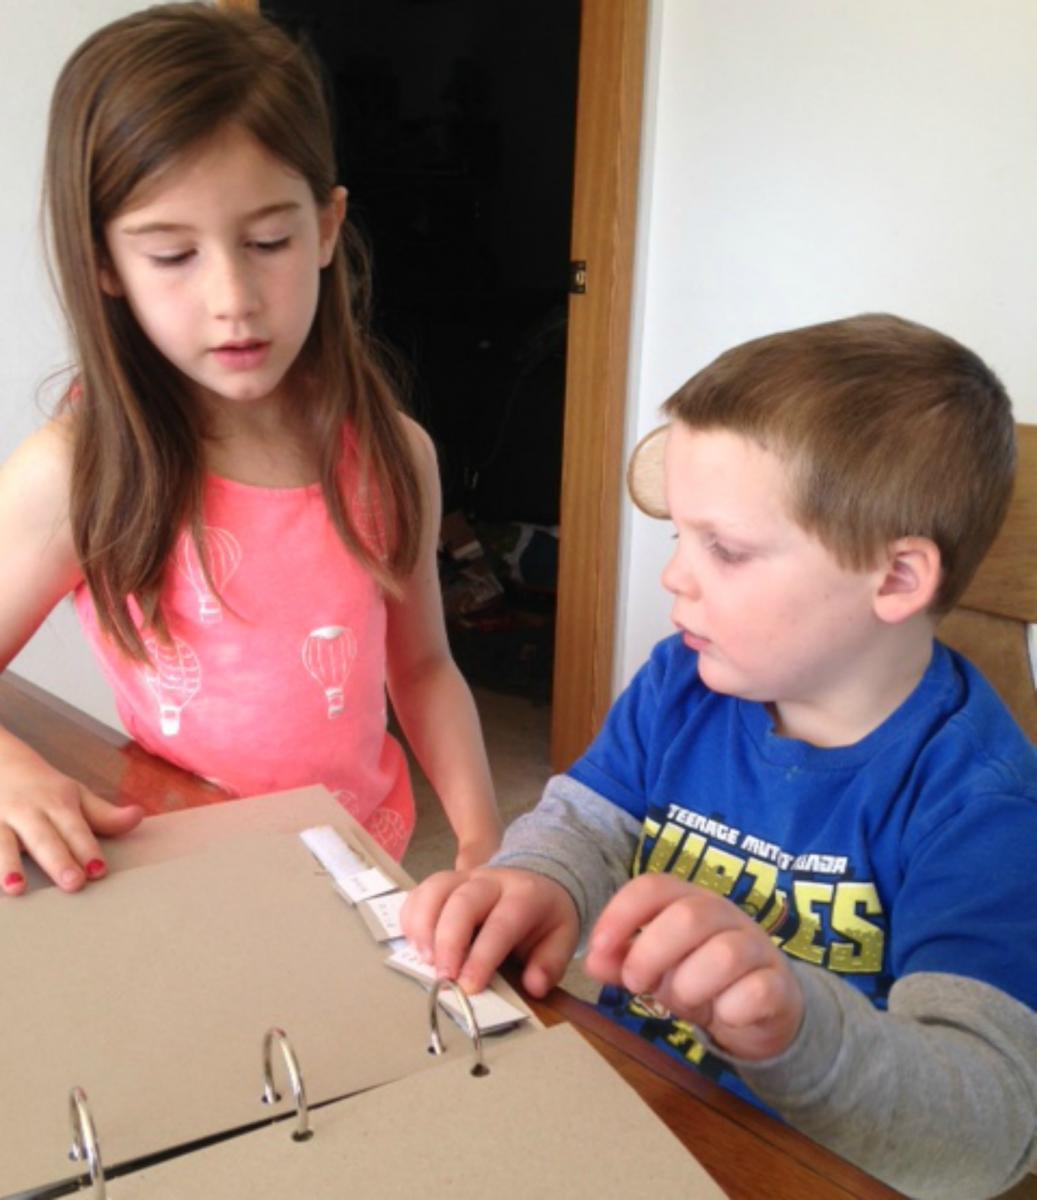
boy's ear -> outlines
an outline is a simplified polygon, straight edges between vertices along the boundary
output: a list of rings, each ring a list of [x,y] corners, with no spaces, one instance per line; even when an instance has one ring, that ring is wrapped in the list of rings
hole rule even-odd
[[[941,552],[931,539],[918,537],[904,537],[891,543],[880,568],[881,576],[874,600],[874,610],[879,619],[891,624],[896,624],[931,607],[942,578]]]
[[[335,186],[328,203],[319,210],[320,253],[319,258],[321,268],[329,265],[332,259],[339,231],[346,215],[348,192],[343,186]]]

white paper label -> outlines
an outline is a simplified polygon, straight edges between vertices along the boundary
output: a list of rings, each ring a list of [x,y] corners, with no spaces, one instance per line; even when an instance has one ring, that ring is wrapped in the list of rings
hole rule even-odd
[[[378,896],[363,902],[365,912],[381,932],[376,935],[378,941],[385,941],[402,937],[402,927],[400,921],[400,914],[409,893],[401,891],[396,891]]]

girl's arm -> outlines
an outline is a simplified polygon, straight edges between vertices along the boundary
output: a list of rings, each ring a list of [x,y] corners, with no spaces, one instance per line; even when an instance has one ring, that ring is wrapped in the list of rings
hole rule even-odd
[[[423,504],[423,521],[418,562],[400,597],[387,601],[387,678],[390,697],[398,720],[417,759],[441,801],[458,841],[457,869],[471,868],[485,862],[500,844],[500,823],[478,716],[471,692],[452,658],[446,634],[437,564],[437,549],[441,512],[440,485],[434,448],[427,434],[413,421],[403,417],[419,474]]]
[[[26,643],[56,604],[80,582],[81,575],[69,528],[68,507],[71,448],[66,421],[59,418],[28,439],[0,469],[0,670],[4,669]],[[94,832],[116,836],[137,825],[142,815],[140,808],[113,806],[51,767],[21,740],[0,728],[0,892],[15,896],[26,889],[20,853],[27,852],[63,890],[74,891],[105,873],[104,860]]]

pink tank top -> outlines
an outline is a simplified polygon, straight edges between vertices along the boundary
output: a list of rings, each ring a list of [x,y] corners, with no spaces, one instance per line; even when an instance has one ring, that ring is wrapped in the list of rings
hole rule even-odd
[[[93,602],[85,583],[76,588],[75,602],[83,627],[113,688],[120,717],[128,733],[151,752],[213,782],[235,796],[246,796],[320,783],[398,860],[402,856],[414,826],[414,805],[405,756],[386,728],[385,655],[386,614],[384,599],[374,579],[342,544],[329,518],[319,485],[284,489],[261,488],[210,476],[205,484],[203,515],[213,589],[207,582],[190,536],[182,531],[167,570],[160,601],[174,642],[167,646],[142,628],[151,663],[134,663],[100,632]],[[376,538],[377,521],[347,472],[344,491],[359,531]]]

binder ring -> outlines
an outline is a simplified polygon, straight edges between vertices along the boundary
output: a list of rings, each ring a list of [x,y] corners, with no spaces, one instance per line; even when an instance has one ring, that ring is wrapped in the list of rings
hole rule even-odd
[[[297,1058],[284,1030],[277,1027],[272,1027],[264,1034],[263,1049],[264,1087],[262,1098],[263,1103],[276,1104],[282,1099],[274,1084],[272,1065],[272,1042],[277,1041],[286,1065],[296,1105],[297,1115],[297,1126],[291,1137],[298,1142],[306,1141],[313,1136],[309,1127],[308,1110],[303,1079]]]
[[[445,1047],[439,1032],[439,1011],[438,1007],[440,992],[445,988],[450,988],[459,1002],[464,1014],[467,1026],[467,1033],[473,1044],[476,1062],[469,1073],[481,1077],[489,1074],[489,1069],[485,1064],[480,1031],[470,999],[462,988],[455,980],[445,979],[438,979],[431,990],[429,1002],[429,1021],[430,1025],[429,1052],[438,1055],[445,1053]]]
[[[107,1194],[98,1138],[84,1090],[77,1086],[71,1089],[69,1095],[69,1112],[73,1135],[69,1157],[75,1161],[87,1161],[94,1200],[106,1200]]]

